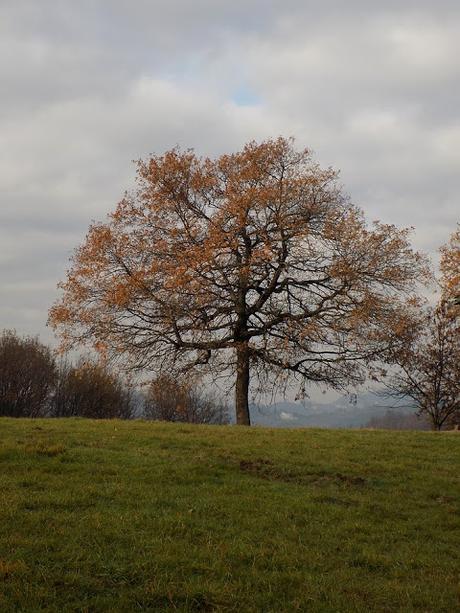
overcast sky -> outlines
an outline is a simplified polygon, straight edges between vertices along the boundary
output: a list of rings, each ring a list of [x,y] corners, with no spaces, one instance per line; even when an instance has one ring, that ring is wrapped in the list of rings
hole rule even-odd
[[[415,228],[414,245],[432,253],[446,240],[460,218],[460,3],[456,0],[378,1],[366,0],[231,0],[0,0],[0,328],[16,328],[19,333],[38,333],[47,343],[53,337],[45,325],[49,306],[56,296],[56,283],[63,278],[71,252],[81,242],[92,219],[103,219],[134,180],[132,160],[179,145],[209,156],[238,149],[248,140],[295,135],[298,145],[312,148],[320,164],[341,169],[341,181],[354,202],[363,208],[369,218]]]

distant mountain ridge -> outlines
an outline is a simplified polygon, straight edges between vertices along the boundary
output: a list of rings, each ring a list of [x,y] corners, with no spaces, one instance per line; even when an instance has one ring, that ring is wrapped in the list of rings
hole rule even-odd
[[[393,403],[371,392],[359,395],[352,394],[342,396],[336,400],[328,403],[314,402],[308,399],[300,403],[286,401],[278,402],[268,405],[254,404],[250,406],[251,422],[255,425],[278,427],[312,427],[335,428],[357,428],[365,426],[372,418],[383,416],[391,408],[395,408]],[[416,410],[402,405],[397,407],[398,412],[410,414]]]

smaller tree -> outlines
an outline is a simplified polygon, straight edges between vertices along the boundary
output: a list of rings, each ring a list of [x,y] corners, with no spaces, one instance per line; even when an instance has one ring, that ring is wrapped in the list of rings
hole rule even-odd
[[[19,337],[15,331],[5,330],[0,334],[0,416],[23,417],[36,417],[46,415],[49,409],[50,398],[55,384],[57,375],[55,361],[49,348],[39,342],[38,337]]]
[[[106,366],[87,359],[82,359],[74,366],[69,364],[64,360],[60,365],[58,382],[54,396],[52,414],[57,417],[80,416],[90,418],[116,418],[127,419],[131,417],[133,412],[133,401],[131,391],[122,380],[109,370]]]
[[[209,394],[205,394],[189,383],[181,382],[169,375],[163,374],[154,379],[149,386],[146,397],[144,409],[145,416],[149,419],[165,421],[210,424],[221,424],[228,423],[228,416],[227,407],[221,402],[215,400]]]
[[[410,398],[418,409],[418,414],[428,416],[433,428],[439,430],[446,426],[459,423],[460,417],[460,328],[458,320],[452,316],[452,310],[447,301],[443,300],[435,309],[428,310],[418,329],[414,329],[412,339],[392,358],[397,367],[397,372],[391,376],[387,385],[388,394],[394,397]]]

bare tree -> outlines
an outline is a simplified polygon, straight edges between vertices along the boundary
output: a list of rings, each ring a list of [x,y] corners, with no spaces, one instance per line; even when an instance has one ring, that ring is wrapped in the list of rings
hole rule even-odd
[[[16,417],[36,417],[45,415],[48,410],[51,396],[56,380],[56,369],[55,362],[50,350],[35,337],[19,337],[14,331],[4,330],[0,336],[0,415]]]
[[[211,395],[199,391],[197,383],[193,384],[182,382],[171,376],[163,374],[153,380],[148,389],[145,402],[144,413],[147,418],[164,421],[210,424],[223,424],[228,423],[228,413],[226,405],[222,401],[214,399]]]
[[[426,275],[424,260],[410,249],[407,232],[377,222],[368,228],[360,210],[347,201],[336,182],[337,173],[313,163],[309,150],[295,151],[292,141],[281,138],[259,144],[251,142],[240,152],[215,159],[200,159],[192,152],[171,151],[138,164],[138,189],[124,197],[106,224],[93,224],[85,242],[76,252],[66,281],[61,286],[64,295],[50,310],[50,322],[60,336],[64,348],[86,344],[119,357],[124,356],[134,368],[165,372],[213,369],[215,373],[234,373],[237,424],[250,424],[248,399],[251,374],[266,386],[295,381],[303,388],[308,382],[340,388],[364,381],[369,367],[400,340],[414,308],[416,283]]]
[[[446,426],[460,423],[460,322],[454,317],[448,302],[443,299],[435,309],[429,309],[418,328],[414,330],[412,339],[394,355],[394,362],[397,366],[397,370],[386,383],[388,396],[411,399],[418,409],[419,414],[428,418],[433,428],[439,430]]]
[[[124,381],[109,370],[106,366],[93,362],[88,359],[81,359],[76,366],[70,365],[65,359],[61,363],[59,369],[59,375],[52,406],[52,414],[56,417],[80,416],[90,418],[118,418],[127,419],[131,417],[133,412],[133,401],[131,391]]]
[[[406,397],[412,399],[418,408],[419,414],[427,417],[435,430],[460,424],[460,311],[458,306],[460,293],[460,228],[451,235],[447,244],[441,248],[441,277],[440,282],[441,298],[436,308],[429,309],[417,328],[414,328],[411,338],[393,357],[398,369],[387,384],[389,394],[398,397]]]

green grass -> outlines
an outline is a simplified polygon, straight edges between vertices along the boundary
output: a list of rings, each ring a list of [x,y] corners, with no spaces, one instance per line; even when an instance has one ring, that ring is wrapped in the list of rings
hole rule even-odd
[[[245,612],[328,611],[450,611],[459,610],[460,525],[459,494],[460,436],[440,433],[405,432],[249,429],[234,427],[206,427],[138,422],[68,420],[17,420],[0,418],[0,611],[240,611]]]

